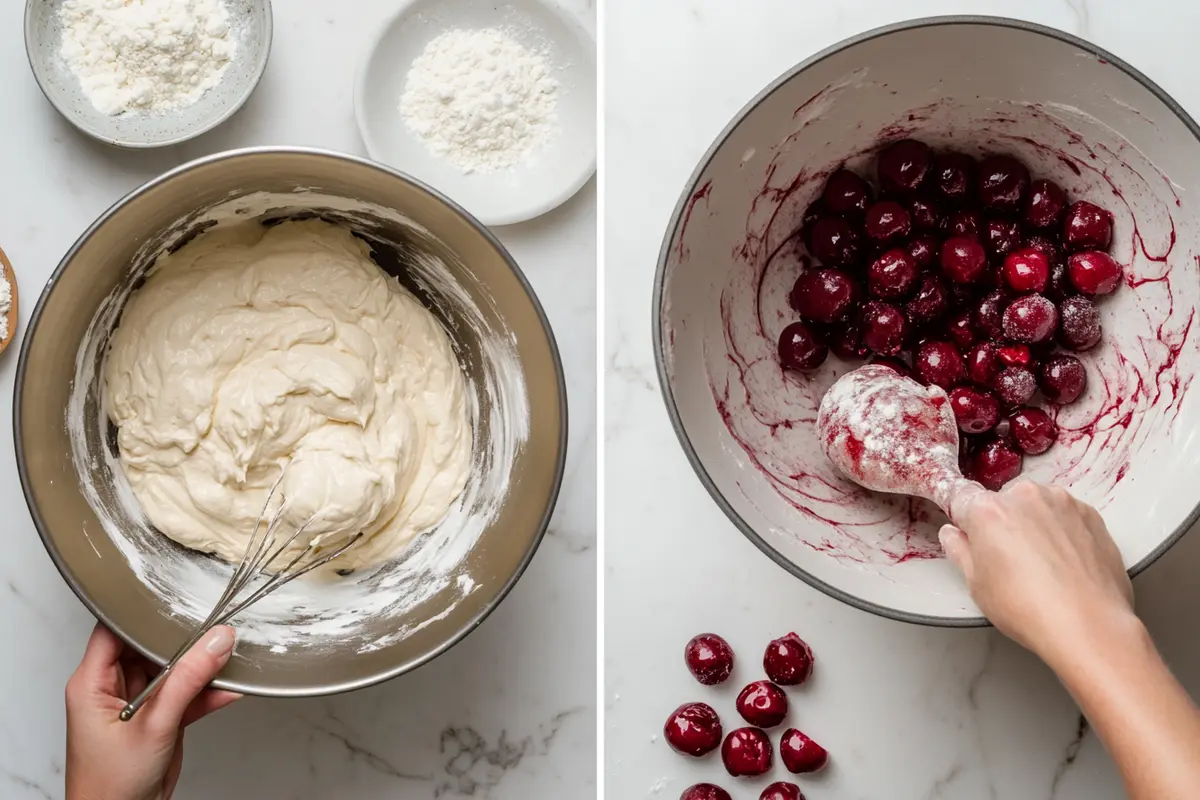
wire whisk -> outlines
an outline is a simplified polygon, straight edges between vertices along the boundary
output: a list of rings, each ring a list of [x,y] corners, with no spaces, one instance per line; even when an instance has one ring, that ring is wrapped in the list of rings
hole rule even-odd
[[[363,533],[359,532],[347,543],[302,565],[306,557],[314,553],[319,544],[311,541],[298,553],[241,599],[245,590],[257,581],[306,530],[319,516],[319,512],[277,543],[277,533],[282,523],[287,504],[285,500],[267,523],[266,518],[271,501],[282,482],[286,465],[268,494],[242,558],[210,614],[180,647],[161,671],[138,695],[126,704],[118,716],[123,721],[129,721],[155,692],[186,652],[216,626],[224,624],[249,606],[293,580],[335,559],[361,540]]]

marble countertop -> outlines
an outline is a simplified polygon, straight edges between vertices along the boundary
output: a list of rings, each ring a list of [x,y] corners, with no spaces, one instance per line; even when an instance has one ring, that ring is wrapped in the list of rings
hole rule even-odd
[[[606,78],[605,245],[605,491],[606,504],[605,783],[608,797],[675,799],[690,783],[710,779],[732,789],[735,798],[755,798],[765,781],[733,784],[713,756],[695,763],[673,754],[660,738],[666,715],[680,702],[707,699],[728,715],[740,684],[755,678],[766,641],[794,629],[812,644],[819,664],[812,684],[793,694],[791,718],[832,751],[832,768],[819,779],[804,782],[808,800],[899,798],[1106,800],[1123,796],[1114,768],[1055,677],[1036,659],[992,630],[946,630],[917,627],[875,617],[828,598],[777,567],[734,528],[708,496],[680,450],[660,397],[651,348],[651,290],[660,242],[680,193],[699,159],[732,116],[768,82],[818,50],[865,29],[909,18],[963,12],[1022,17],[1081,35],[1120,55],[1159,83],[1193,114],[1200,117],[1200,85],[1195,81],[1194,32],[1200,24],[1200,7],[1180,0],[1145,0],[1135,4],[1096,0],[893,0],[841,0],[830,2],[692,0],[667,3],[608,0],[605,11],[608,51]],[[1137,579],[1138,606],[1166,656],[1193,695],[1200,693],[1200,637],[1196,637],[1195,610],[1200,604],[1200,535],[1192,534]],[[705,629],[723,633],[742,658],[739,676],[717,691],[703,689],[688,676],[681,659],[684,642]]]
[[[256,797],[276,799],[458,798],[560,798],[593,796],[595,789],[595,563],[595,307],[596,195],[594,181],[564,206],[536,221],[496,230],[536,289],[554,327],[567,371],[571,426],[566,479],[550,531],[527,573],[493,615],[460,645],[420,670],[371,689],[329,698],[291,701],[249,698],[189,730],[186,762],[177,798]],[[240,146],[277,144],[312,145],[366,156],[353,119],[352,94],[354,67],[365,42],[399,2],[382,0],[330,3],[323,0],[276,1],[274,49],[263,82],[242,112],[213,132],[180,146],[149,152],[118,151],[88,140],[62,120],[39,92],[25,58],[21,2],[7,2],[0,11],[0,143],[0,241],[18,273],[23,324],[50,273],[75,239],[106,207],[147,179],[193,158]],[[63,796],[63,686],[79,659],[93,620],[56,572],[33,527],[19,487],[10,425],[0,428],[0,493],[7,520],[0,571],[0,640],[8,642],[0,676],[0,796],[10,800],[41,800]],[[0,362],[0,401],[9,414],[17,356],[16,345]],[[591,0],[564,2],[594,30],[595,14]]]

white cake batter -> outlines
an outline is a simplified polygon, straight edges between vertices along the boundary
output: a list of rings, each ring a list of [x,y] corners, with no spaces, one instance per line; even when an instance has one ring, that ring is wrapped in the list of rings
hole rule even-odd
[[[132,296],[113,336],[106,371],[105,398],[109,416],[118,427],[121,462],[137,499],[155,528],[185,546],[238,562],[269,489],[285,463],[286,518],[295,526],[320,513],[310,532],[323,535],[321,546],[335,547],[362,530],[367,537],[331,565],[340,569],[370,566],[392,558],[417,534],[440,521],[465,485],[471,456],[472,434],[464,407],[464,377],[443,327],[421,303],[371,261],[367,246],[345,229],[320,221],[289,222],[267,229],[255,223],[211,231],[158,261],[146,283]]]

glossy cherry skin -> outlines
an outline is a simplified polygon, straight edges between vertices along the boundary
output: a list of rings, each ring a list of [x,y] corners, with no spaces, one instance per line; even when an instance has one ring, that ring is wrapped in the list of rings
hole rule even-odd
[[[866,358],[870,352],[869,348],[862,342],[862,326],[859,320],[855,319],[848,322],[835,326],[828,338],[828,346],[833,353],[844,360],[858,360]]]
[[[858,216],[864,214],[872,200],[873,192],[869,184],[857,174],[843,168],[834,172],[827,181],[822,195],[825,206],[832,214]]]
[[[971,457],[971,477],[991,491],[997,491],[1020,474],[1023,464],[1023,459],[1020,453],[1005,441],[996,439],[981,446]]]
[[[1015,299],[1005,311],[1002,319],[1004,332],[1007,337],[1015,341],[1030,344],[1046,342],[1052,338],[1058,326],[1058,310],[1052,302],[1041,295],[1029,294]]]
[[[663,728],[664,737],[672,748],[682,754],[697,757],[704,755],[716,749],[721,743],[722,727],[717,713],[705,703],[687,703],[678,707],[669,717]]]
[[[784,733],[780,743],[780,757],[786,769],[793,774],[801,774],[817,772],[827,764],[829,759],[828,752],[809,737],[797,729],[789,728]]]
[[[1039,250],[1031,247],[1026,247],[1007,254],[1003,266],[1003,276],[1006,284],[1015,292],[1021,294],[1043,292],[1049,282],[1051,269],[1049,260],[1045,254]]]
[[[980,342],[971,346],[966,352],[964,357],[967,378],[979,386],[990,387],[995,381],[1003,366],[998,358],[996,345],[991,342]]]
[[[778,348],[780,364],[784,371],[805,371],[817,368],[824,362],[828,355],[828,347],[819,337],[816,331],[802,320],[789,324],[781,333]]]
[[[983,238],[987,254],[994,260],[998,261],[1003,258],[1009,253],[1019,248],[1023,240],[1020,224],[1010,218],[989,218],[985,223]]]
[[[968,236],[955,236],[944,241],[940,253],[940,262],[943,272],[949,280],[956,283],[965,284],[974,283],[982,276],[986,268],[986,254],[978,239]]]
[[[995,340],[1003,337],[1003,316],[1008,304],[1008,300],[1003,293],[997,291],[990,293],[982,298],[975,307],[972,319],[977,331],[983,339]]]
[[[940,231],[945,221],[945,216],[939,204],[929,196],[920,196],[909,199],[908,208],[914,231],[931,232]]]
[[[789,296],[789,304],[808,322],[831,323],[846,319],[859,300],[860,290],[856,279],[844,271],[830,268],[806,270],[798,277]]]
[[[912,221],[908,210],[895,201],[883,200],[874,204],[867,209],[864,225],[867,236],[877,244],[885,245],[906,237],[912,232]]]
[[[932,340],[924,342],[917,346],[913,358],[913,368],[920,381],[928,385],[936,385],[948,391],[965,378],[965,370],[962,356],[954,345],[948,342]]]
[[[1024,247],[1033,249],[1042,253],[1051,264],[1061,261],[1063,255],[1061,250],[1055,242],[1055,241],[1045,234],[1037,234],[1029,236],[1025,241]]]
[[[886,251],[873,261],[867,272],[868,294],[873,297],[884,299],[897,299],[907,297],[916,289],[919,276],[919,270],[914,260],[904,248],[897,247]]]
[[[749,724],[765,729],[773,727],[781,723],[787,714],[788,706],[787,696],[780,687],[769,681],[762,680],[754,682],[744,687],[737,697],[736,706],[739,713]]]
[[[1058,431],[1057,425],[1043,409],[1030,407],[1018,409],[1009,418],[1013,438],[1017,446],[1026,454],[1037,455],[1045,452],[1057,441]]]
[[[953,236],[969,236],[978,238],[983,234],[984,224],[982,216],[977,210],[969,209],[964,209],[953,212],[949,217],[947,223],[948,233]]]
[[[900,309],[891,304],[879,301],[869,301],[863,305],[861,318],[863,343],[873,352],[889,356],[897,354],[901,349],[908,331],[907,321]]]
[[[692,638],[685,647],[685,664],[693,676],[703,685],[710,686],[719,684],[728,679],[732,672],[734,664],[734,653],[727,641],[718,635],[711,633],[702,633]]]
[[[1063,189],[1054,182],[1044,179],[1032,181],[1029,195],[1024,207],[1024,217],[1026,224],[1033,228],[1050,229],[1057,227],[1067,207],[1067,196]]]
[[[933,158],[931,149],[923,143],[909,139],[892,142],[880,151],[877,161],[877,174],[880,186],[886,194],[910,194],[919,189],[930,176]]]
[[[1107,211],[1087,201],[1081,200],[1068,207],[1065,214],[1062,231],[1063,241],[1067,249],[1071,251],[1098,250],[1107,250],[1111,243],[1112,227],[1112,215]]]
[[[860,264],[864,255],[864,245],[858,228],[845,218],[833,216],[820,217],[813,225],[807,239],[809,252],[825,267],[850,268]]]
[[[970,434],[982,434],[994,428],[1000,419],[1000,404],[995,395],[989,391],[969,386],[957,386],[950,393],[950,403],[960,430]]]
[[[780,781],[771,784],[764,788],[760,795],[759,800],[804,800],[804,797],[799,787],[794,784]]]
[[[1005,213],[1016,213],[1020,211],[1024,201],[1028,195],[1031,181],[1028,169],[1016,159],[1006,155],[994,155],[984,159],[979,165],[978,194],[980,201],[986,208]]]
[[[1068,404],[1073,402],[1083,394],[1087,385],[1087,376],[1086,371],[1079,359],[1069,355],[1058,354],[1051,357],[1042,363],[1038,377],[1038,384],[1048,401],[1058,404]]]
[[[1029,368],[1033,367],[1033,356],[1030,347],[1024,344],[1007,343],[996,347],[997,357],[1003,366],[1019,366]]]
[[[1068,268],[1064,260],[1052,263],[1049,281],[1044,292],[1045,296],[1058,303],[1067,297],[1076,295],[1076,290],[1070,280]]]
[[[762,775],[770,770],[773,760],[773,754],[771,742],[766,733],[757,728],[744,727],[734,730],[727,735],[721,749],[722,761],[728,773],[733,777]]]
[[[732,800],[730,794],[725,790],[713,784],[707,783],[700,783],[687,788],[681,795],[679,800]]]
[[[1097,251],[1088,251],[1073,254],[1068,258],[1067,267],[1071,283],[1080,293],[1088,295],[1104,295],[1114,292],[1120,285],[1123,275],[1121,268],[1108,254]]]
[[[905,305],[905,314],[910,324],[917,327],[928,325],[940,319],[947,311],[949,304],[947,288],[943,280],[935,275],[928,274],[921,277],[915,294]]]
[[[951,313],[946,321],[945,328],[948,339],[953,342],[960,350],[964,350],[972,345],[976,340],[976,334],[971,312],[965,309]]]
[[[798,685],[807,680],[813,670],[813,654],[811,649],[796,633],[792,632],[769,643],[764,654],[763,663],[765,673],[771,681],[782,686]]]
[[[1018,366],[1010,366],[1004,368],[997,377],[994,386],[995,391],[1001,400],[1010,407],[1025,405],[1037,390],[1038,382],[1032,371],[1026,367]]]
[[[1059,305],[1059,341],[1065,348],[1077,351],[1085,351],[1095,346],[1101,340],[1102,330],[1098,310],[1092,301],[1083,296],[1074,296],[1063,299]]]
[[[976,180],[977,164],[973,158],[960,152],[947,152],[936,155],[933,167],[933,183],[940,196],[953,203],[961,203],[973,196]]]
[[[924,270],[936,263],[939,254],[941,243],[940,238],[932,234],[919,234],[911,239],[906,246],[907,251],[917,264],[918,268]]]

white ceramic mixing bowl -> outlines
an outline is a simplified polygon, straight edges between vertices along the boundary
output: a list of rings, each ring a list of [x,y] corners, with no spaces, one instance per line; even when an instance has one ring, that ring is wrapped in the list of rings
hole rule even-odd
[[[679,438],[703,483],[734,524],[782,567],[831,595],[872,612],[913,622],[961,626],[985,623],[953,568],[941,555],[935,534],[944,517],[919,502],[868,494],[839,476],[823,456],[812,433],[816,406],[831,381],[854,366],[832,356],[812,378],[785,377],[778,365],[775,342],[792,317],[785,296],[799,269],[797,260],[776,257],[828,176],[842,161],[863,174],[873,174],[873,154],[881,143],[907,137],[972,153],[1005,152],[1021,158],[1034,175],[1059,181],[1073,199],[1090,199],[1115,214],[1113,256],[1125,267],[1128,284],[1100,305],[1105,339],[1083,357],[1091,378],[1086,395],[1058,418],[1064,434],[1049,454],[1026,459],[1024,476],[1065,486],[1101,509],[1132,572],[1143,569],[1176,542],[1198,515],[1194,476],[1200,455],[1192,440],[1200,418],[1200,391],[1190,386],[1200,358],[1200,326],[1193,326],[1199,294],[1200,212],[1190,198],[1200,187],[1200,128],[1161,88],[1119,59],[1076,37],[1028,23],[985,17],[950,17],[914,21],[862,34],[813,57],[770,85],[737,116],[704,157],[679,202],[663,244],[656,281],[654,338],[664,396]]]

